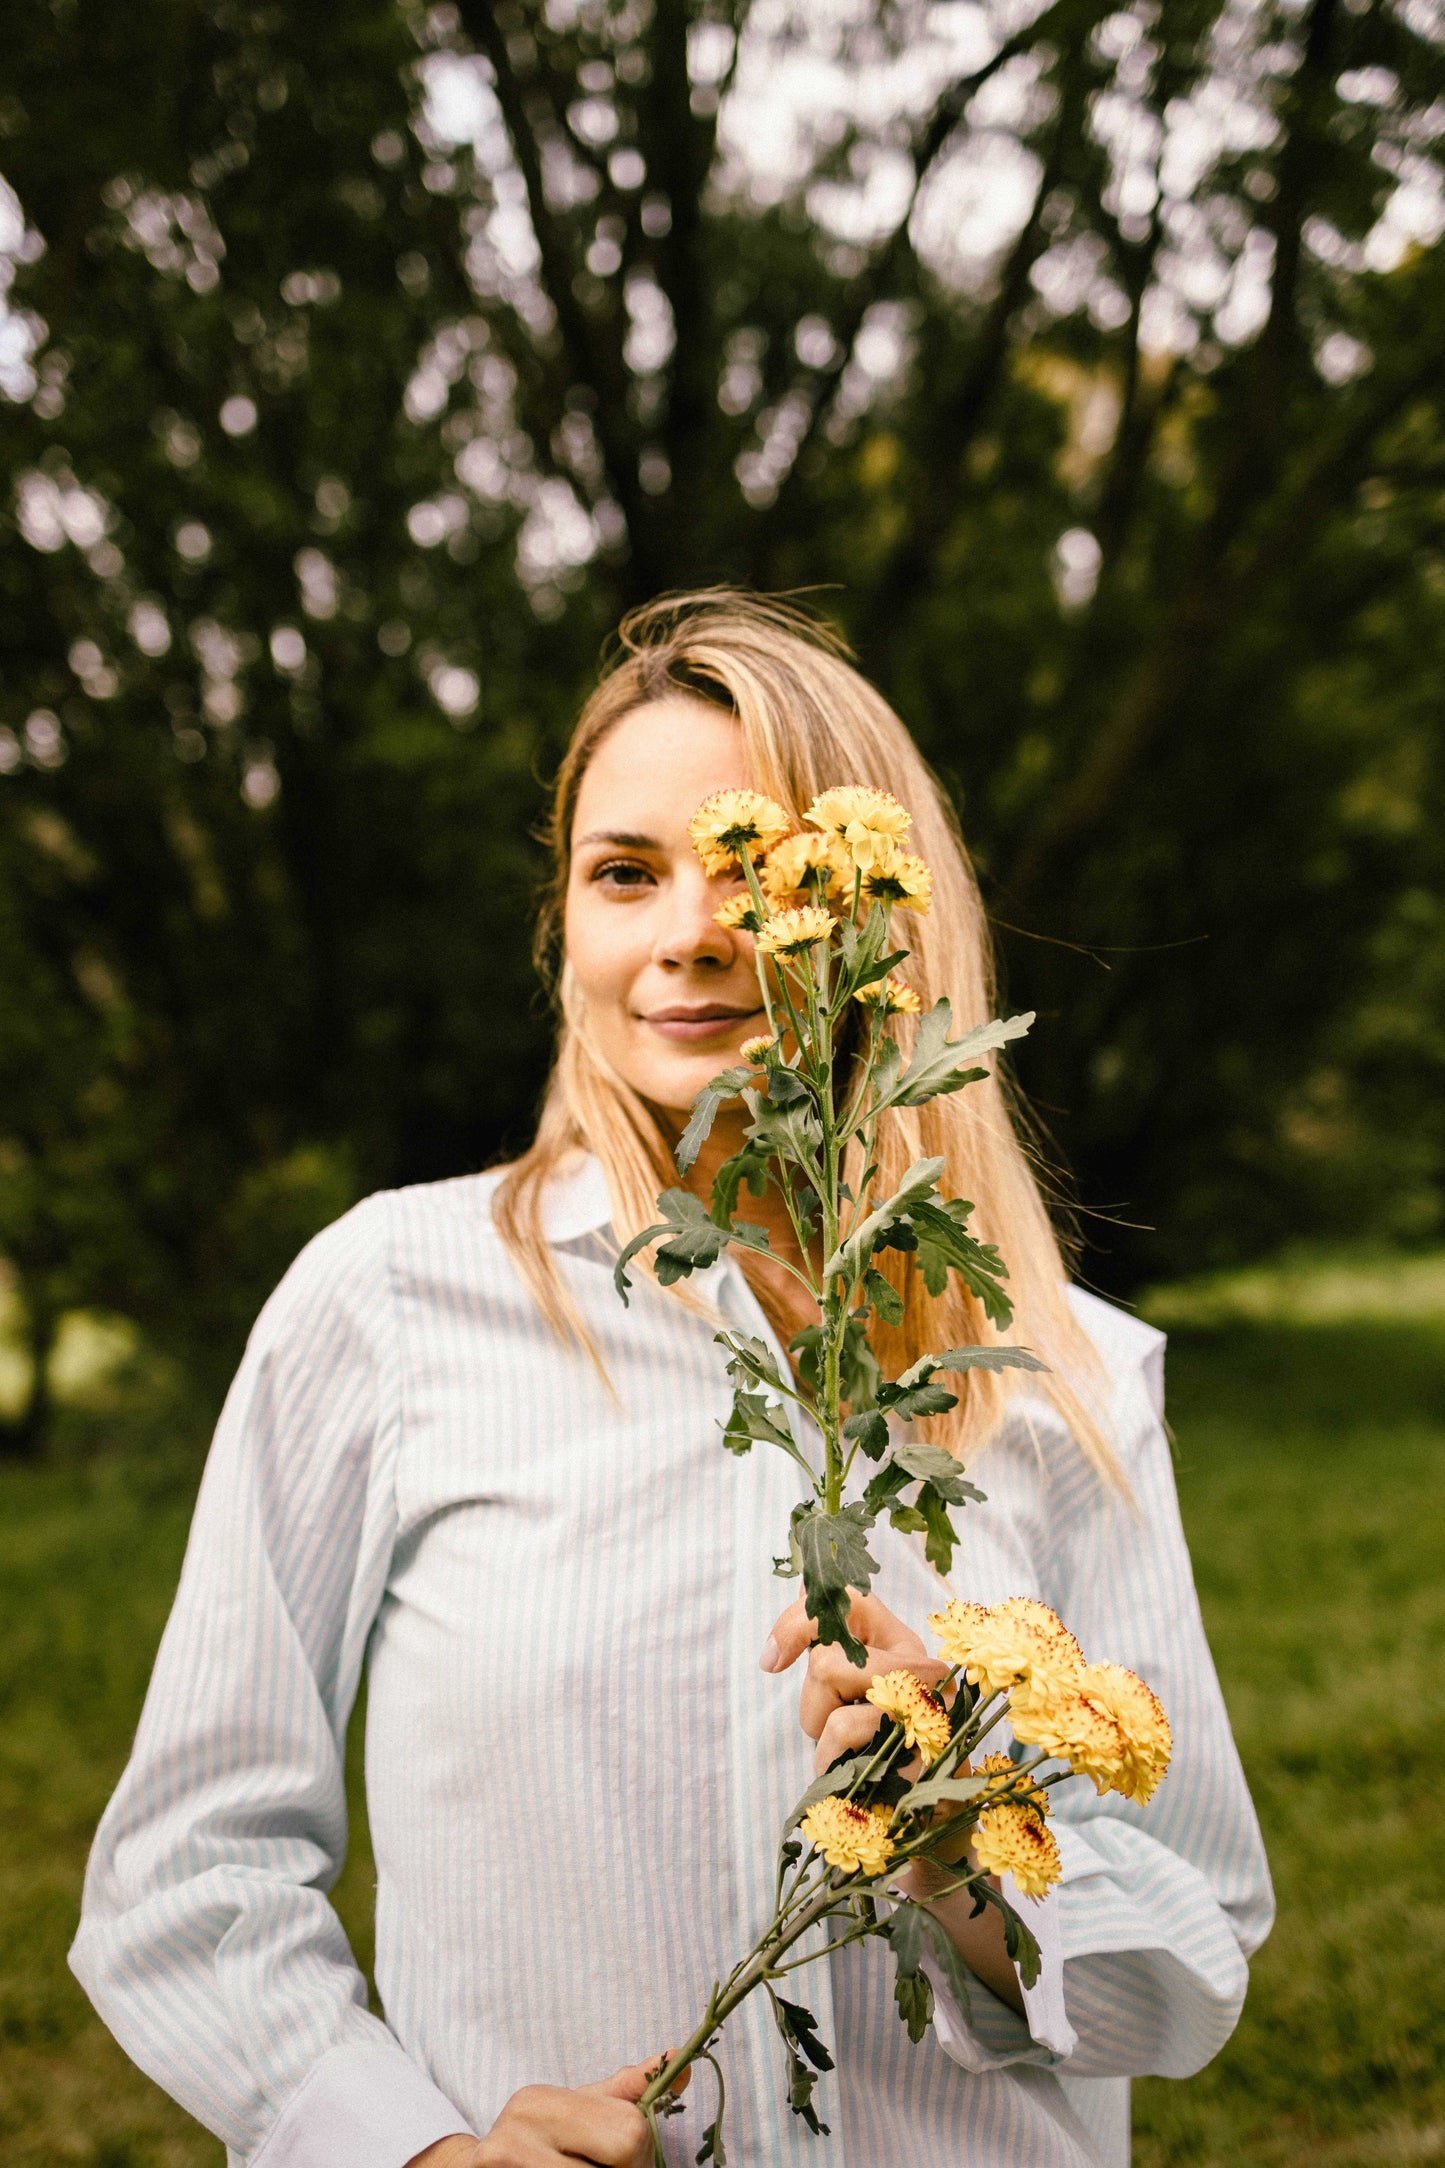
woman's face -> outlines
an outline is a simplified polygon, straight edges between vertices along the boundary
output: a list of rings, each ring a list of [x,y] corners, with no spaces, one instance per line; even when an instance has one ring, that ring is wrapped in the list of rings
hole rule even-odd
[[[565,947],[598,1049],[627,1083],[657,1108],[682,1114],[708,1079],[736,1059],[741,1042],[765,1029],[750,935],[718,927],[712,914],[738,887],[738,878],[706,876],[687,833],[690,816],[711,792],[750,785],[739,728],[726,712],[680,694],[656,700],[629,713],[605,737],[585,770],[576,804],[565,910]]]

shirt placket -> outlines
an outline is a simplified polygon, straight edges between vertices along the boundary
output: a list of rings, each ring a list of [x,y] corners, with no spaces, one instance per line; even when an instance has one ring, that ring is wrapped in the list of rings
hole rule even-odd
[[[739,1929],[756,1936],[772,1914],[776,1847],[784,1820],[812,1776],[811,1759],[794,1713],[801,1674],[797,1667],[782,1678],[762,1672],[759,1655],[777,1614],[798,1592],[798,1583],[771,1576],[767,1563],[782,1550],[799,1479],[787,1457],[757,1445],[738,1470],[733,1507],[735,1582],[729,1655],[731,1816],[737,1886],[746,1910]],[[749,1998],[730,2023],[734,2073],[752,2088],[760,2163],[779,2168],[844,2168],[845,2158],[833,2081],[824,2077],[815,2100],[823,2121],[832,2123],[831,2136],[815,2136],[787,2106],[784,2053],[764,1993]],[[786,1375],[786,1356],[744,1277],[733,1262],[725,1259],[709,1292],[729,1320],[766,1342]],[[835,2039],[830,1960],[790,1977],[787,1994],[811,2008],[826,2043]],[[802,1445],[801,1417],[790,1407],[789,1418]],[[821,1928],[808,1939],[816,1947],[827,1937]]]

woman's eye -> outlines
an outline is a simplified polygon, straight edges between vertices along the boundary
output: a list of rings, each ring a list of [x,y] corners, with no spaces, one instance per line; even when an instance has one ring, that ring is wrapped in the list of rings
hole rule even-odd
[[[609,861],[598,867],[592,875],[592,881],[634,892],[654,884],[654,877],[647,867],[636,862],[622,861]]]

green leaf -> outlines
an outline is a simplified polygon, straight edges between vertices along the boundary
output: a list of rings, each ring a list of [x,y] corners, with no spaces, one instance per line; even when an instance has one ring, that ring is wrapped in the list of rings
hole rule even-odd
[[[727,1351],[729,1359],[725,1367],[729,1379],[740,1388],[750,1382],[764,1385],[780,1394],[786,1394],[787,1389],[771,1349],[760,1339],[755,1336],[724,1331],[715,1335],[713,1340]]]
[[[822,1799],[846,1792],[861,1775],[872,1758],[873,1750],[871,1746],[865,1750],[842,1757],[811,1783],[796,1803],[783,1825],[784,1837],[800,1823],[812,1806]]]
[[[968,1975],[964,1962],[940,1921],[931,1913],[923,1911],[924,1932],[932,1946],[932,1953],[956,2002],[966,2016],[970,2011],[971,1999]]]
[[[679,1172],[685,1175],[694,1164],[702,1145],[709,1135],[720,1107],[726,1099],[739,1096],[745,1088],[756,1082],[756,1072],[750,1065],[739,1065],[720,1073],[709,1081],[694,1099],[689,1120],[676,1147],[674,1155]]]
[[[890,1437],[886,1420],[876,1409],[849,1416],[844,1422],[843,1432],[846,1437],[856,1439],[861,1449],[868,1458],[878,1460],[888,1448]]]
[[[918,1245],[920,1267],[930,1293],[936,1296],[943,1293],[949,1269],[957,1270],[972,1293],[982,1302],[991,1322],[1003,1329],[1012,1319],[1012,1305],[1000,1282],[1007,1277],[1007,1268],[995,1246],[981,1244],[967,1232],[966,1221],[973,1208],[956,1199],[941,1203],[920,1201],[909,1208],[908,1219]]]
[[[933,1958],[964,2014],[969,2012],[971,1999],[964,1962],[939,1921],[920,1905],[906,1901],[893,1912],[885,1928],[894,1952],[897,1969],[895,1995],[912,2039],[919,2040],[932,2012],[932,1997],[928,1999],[927,2009],[916,2031],[909,2011],[916,2013],[921,1997],[905,2002],[904,1986],[915,1979],[925,1979],[921,1969],[925,1954]]]
[[[979,1057],[1025,1035],[1034,1020],[1033,1012],[990,1022],[951,1042],[946,1037],[953,1021],[951,1003],[944,997],[922,1018],[916,1034],[912,1058],[888,1096],[889,1106],[914,1106],[985,1076],[989,1072],[971,1066]]]
[[[865,1647],[851,1632],[848,1625],[852,1591],[866,1594],[879,1567],[868,1551],[866,1539],[874,1519],[863,1502],[855,1502],[831,1516],[812,1506],[795,1519],[794,1536],[801,1557],[808,1615],[818,1623],[820,1642],[841,1644],[853,1664],[865,1662]]]
[[[782,1406],[769,1402],[761,1395],[751,1394],[740,1388],[735,1392],[732,1411],[723,1429],[723,1441],[728,1450],[740,1456],[746,1454],[754,1442],[772,1443],[796,1455],[796,1446]]]
[[[807,1084],[795,1068],[780,1064],[766,1068],[767,1098],[774,1106],[783,1107],[798,1104],[812,1104],[812,1095]]]
[[[812,2105],[812,2095],[818,2081],[817,2074],[809,2070],[796,2053],[790,2050],[788,2058],[788,2103],[794,2113],[798,2114],[815,2135],[830,2135],[829,2126],[821,2123]]]
[[[795,1164],[807,1171],[816,1166],[822,1143],[822,1129],[810,1098],[780,1109],[760,1103],[749,1129],[749,1137],[757,1149]]]
[[[987,1790],[987,1779],[974,1777],[942,1777],[921,1781],[905,1794],[900,1804],[910,1810],[930,1810],[940,1804],[969,1802],[981,1796]]]
[[[911,2041],[915,2044],[921,2042],[933,2016],[934,2000],[931,1984],[921,1970],[905,1975],[901,1969],[896,1972],[894,1993],[900,2016],[905,2024]]]
[[[934,1367],[959,1372],[975,1369],[996,1372],[1010,1368],[1046,1372],[1049,1366],[1028,1350],[1015,1347],[965,1346],[947,1350],[923,1360]],[[904,1379],[912,1376],[910,1372],[904,1374]]]
[[[1017,1964],[1022,1985],[1031,1988],[1037,1981],[1041,1967],[1041,1955],[1037,1941],[1032,1932],[1005,1899],[997,1898],[1003,1919],[1007,1955]]]
[[[765,1194],[768,1182],[767,1156],[749,1141],[723,1162],[714,1178],[711,1191],[710,1214],[719,1226],[728,1227],[735,1209],[741,1187],[745,1181],[751,1195],[759,1199]]]
[[[907,1421],[946,1412],[957,1405],[957,1397],[945,1387],[931,1382],[905,1387],[901,1383],[881,1386],[878,1395],[879,1406]]]
[[[968,1502],[984,1502],[984,1495],[962,1475],[959,1462],[952,1455],[940,1448],[917,1440],[905,1440],[894,1446],[893,1456],[912,1476],[930,1484],[950,1504],[962,1505]]]
[[[864,1492],[864,1503],[875,1513],[888,1509],[914,1478],[901,1466],[895,1456],[871,1479]]]
[[[940,1574],[946,1576],[951,1568],[957,1537],[950,1518],[948,1503],[933,1483],[925,1483],[920,1489],[916,1501],[916,1508],[926,1523],[925,1556]]]
[[[714,2163],[716,2168],[726,2168],[727,2157],[721,2133],[721,2121],[720,2117],[704,2128],[702,2142],[694,2158],[698,2168],[703,2168],[706,2163]]]
[[[894,1221],[911,1216],[915,1208],[934,1195],[937,1182],[944,1170],[945,1161],[940,1157],[921,1159],[910,1167],[897,1191],[856,1226],[824,1265],[824,1282],[839,1274],[851,1278],[859,1272],[881,1237]]]
[[[900,2014],[914,2043],[921,2041],[932,2015],[933,2001],[931,1986],[920,1968],[926,1944],[922,1922],[928,1917],[920,1905],[904,1901],[892,1912],[884,1929],[893,1951],[896,1966],[895,1995]]]
[[[788,2041],[820,2072],[830,2072],[835,2066],[833,2058],[817,2034],[817,2019],[806,2007],[791,2002],[774,1993],[773,2001],[780,2028]]]
[[[839,1375],[840,1398],[858,1412],[874,1406],[881,1384],[881,1372],[867,1336],[866,1320],[855,1313],[844,1322],[840,1348]],[[799,1356],[798,1371],[801,1382],[816,1394],[821,1390],[822,1361],[826,1335],[823,1324],[804,1327],[789,1343],[790,1351]]]
[[[659,1223],[647,1228],[631,1239],[621,1252],[614,1266],[614,1284],[625,1306],[629,1306],[629,1296],[632,1283],[624,1269],[638,1253],[659,1237],[670,1232],[670,1223]]]
[[[689,1191],[674,1187],[659,1196],[659,1207],[669,1225],[668,1239],[659,1245],[655,1261],[658,1281],[665,1286],[715,1263],[730,1239],[729,1231],[719,1228],[699,1199]]]
[[[882,1322],[892,1327],[902,1323],[905,1313],[904,1299],[886,1278],[871,1266],[865,1274],[862,1289],[863,1300],[873,1306]]]

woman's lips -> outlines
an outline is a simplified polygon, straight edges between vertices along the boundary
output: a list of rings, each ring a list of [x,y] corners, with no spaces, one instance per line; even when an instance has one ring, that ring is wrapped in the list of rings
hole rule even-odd
[[[701,1005],[694,1007],[667,1007],[647,1014],[642,1020],[661,1035],[677,1042],[704,1041],[725,1035],[762,1014],[761,1007],[747,1010],[726,1008],[715,1005]]]

